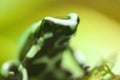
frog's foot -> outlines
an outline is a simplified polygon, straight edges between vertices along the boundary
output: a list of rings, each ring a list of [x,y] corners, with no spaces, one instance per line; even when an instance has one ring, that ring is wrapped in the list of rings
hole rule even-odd
[[[22,65],[18,66],[19,65],[12,61],[8,61],[4,63],[1,68],[1,75],[4,79],[5,80],[28,80],[27,71]]]
[[[1,68],[1,76],[6,80],[17,80],[21,79],[20,76],[20,75],[18,71],[18,67],[16,63],[12,61],[8,61],[4,63]]]
[[[84,64],[80,64],[80,65],[84,72],[84,76],[87,75],[88,75],[89,71],[88,70],[89,68],[90,67]]]

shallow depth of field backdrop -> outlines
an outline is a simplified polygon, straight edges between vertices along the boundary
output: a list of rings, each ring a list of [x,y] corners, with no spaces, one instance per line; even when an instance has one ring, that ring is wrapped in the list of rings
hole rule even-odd
[[[106,55],[108,55],[120,52],[120,0],[0,0],[0,66],[4,61],[15,58],[17,53],[19,42],[20,37],[24,31],[28,28],[30,24],[37,20],[42,19],[46,16],[63,16],[70,12],[75,12],[79,15],[81,20],[76,35],[71,41],[71,46],[76,50],[82,52],[84,56],[85,54],[86,63],[91,65],[91,66],[97,63],[101,57],[105,55],[105,57],[107,57]],[[118,60],[117,67],[119,67],[120,62]],[[115,72],[118,69],[116,68]],[[120,69],[119,71],[116,72],[120,72]]]

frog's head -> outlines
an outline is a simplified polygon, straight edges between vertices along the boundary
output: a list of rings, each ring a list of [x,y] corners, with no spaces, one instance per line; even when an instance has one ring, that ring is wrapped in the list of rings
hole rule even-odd
[[[71,13],[66,16],[67,17],[61,18],[47,17],[44,18],[43,21],[44,28],[45,32],[52,32],[54,36],[67,36],[65,37],[70,36],[77,31],[76,30],[76,29],[79,23],[79,16],[75,13]]]
[[[79,23],[79,16],[75,13],[71,13],[69,14],[65,17],[61,18],[51,17],[45,17],[43,20],[41,26],[42,24],[42,30],[41,28],[43,35],[49,34],[50,36],[52,33],[52,37],[48,37],[48,38],[52,38],[52,42],[56,44],[54,45],[58,45],[59,47],[64,45],[68,45],[67,44],[70,38],[76,31],[77,27]]]

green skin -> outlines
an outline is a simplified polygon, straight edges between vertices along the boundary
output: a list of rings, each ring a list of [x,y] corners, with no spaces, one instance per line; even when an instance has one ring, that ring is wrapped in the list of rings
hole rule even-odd
[[[14,80],[19,80],[21,77],[21,80],[27,80],[27,78],[25,79],[23,79],[24,75],[26,78],[26,74],[29,78],[29,80],[30,80],[31,77],[34,80],[40,80],[38,79],[45,80],[65,80],[69,77],[73,75],[74,75],[78,74],[68,68],[67,70],[68,65],[66,68],[64,61],[65,63],[64,58],[70,58],[69,61],[71,61],[73,67],[71,68],[75,68],[79,71],[78,67],[80,68],[81,66],[76,60],[73,54],[74,54],[72,49],[69,46],[69,41],[72,36],[76,31],[79,22],[79,18],[76,13],[71,13],[73,14],[68,15],[64,18],[52,18],[46,17],[42,20],[38,21],[31,26],[26,32],[23,37],[21,41],[21,44],[18,59],[18,65],[10,64],[15,67],[10,67],[9,72],[11,71],[15,73],[14,75],[7,77],[7,80],[13,80],[13,77],[17,79]],[[72,24],[67,24],[67,22],[70,23],[72,23],[68,21],[72,21],[74,23]],[[22,66],[20,69],[20,65]],[[65,57],[66,56],[68,57]]]

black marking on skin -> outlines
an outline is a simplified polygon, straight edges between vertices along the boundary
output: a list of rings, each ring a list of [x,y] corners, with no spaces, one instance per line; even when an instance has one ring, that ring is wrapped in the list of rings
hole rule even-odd
[[[89,68],[90,67],[84,64],[79,64],[83,71],[84,71],[84,75],[82,76],[85,76],[89,74],[88,68],[89,70]]]
[[[7,79],[4,80],[22,80],[22,76],[20,72],[19,74],[18,67],[19,66],[17,66],[13,64],[14,65],[10,65],[9,70],[9,75]]]
[[[78,24],[80,22],[80,18],[78,16],[77,21]],[[77,26],[78,26],[78,25],[77,24]]]
[[[38,76],[38,75],[43,73],[47,66],[47,63],[42,63],[34,64],[34,59],[28,58],[27,57],[25,61],[24,59],[23,66],[27,69],[28,75],[28,76],[32,77],[37,76]]]
[[[36,76],[43,73],[41,72],[45,72],[43,71],[45,70],[47,66],[46,63],[33,64],[31,60],[30,62],[27,63],[27,67],[26,67],[28,71],[29,76]]]
[[[15,73],[15,75],[11,75],[5,80],[22,80],[22,75],[19,73]]]

